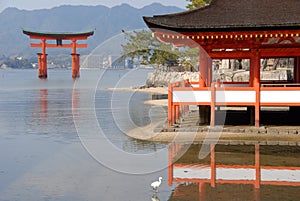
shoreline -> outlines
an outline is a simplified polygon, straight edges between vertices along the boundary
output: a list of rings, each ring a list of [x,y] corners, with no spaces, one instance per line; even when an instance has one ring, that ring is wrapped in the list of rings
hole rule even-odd
[[[159,94],[168,94],[168,88],[166,87],[151,87],[149,88],[105,88],[105,90],[114,91],[123,91],[140,92],[146,93]]]
[[[283,133],[283,134],[260,133],[236,132],[230,132],[230,129],[225,128],[219,133],[211,131],[197,131],[199,130],[191,131],[179,131],[169,132],[171,131],[163,132],[161,131],[165,122],[161,121],[153,124],[148,125],[144,127],[139,127],[129,131],[126,135],[130,137],[138,140],[155,142],[168,143],[174,142],[175,143],[207,143],[233,145],[251,145],[255,144],[266,145],[277,145],[296,146],[300,146],[300,133],[296,134]],[[168,87],[159,87],[155,88],[153,87],[151,88],[108,88],[105,90],[111,90],[130,91],[147,93],[158,94],[168,94]],[[169,100],[165,99],[158,100],[148,100],[143,103],[158,106],[167,106]],[[254,127],[248,126],[239,126],[247,129],[251,129]],[[276,128],[280,128],[280,126],[276,126]]]
[[[300,146],[300,135],[294,134],[265,134],[249,133],[245,133],[219,132],[197,132],[199,131],[191,132],[157,132],[155,128],[158,124],[162,124],[162,122],[153,125],[149,125],[144,127],[137,128],[132,130],[127,133],[128,136],[139,140],[156,142],[167,143],[177,143],[200,144],[204,143],[209,144],[214,144],[237,145],[253,145],[257,144],[264,145],[273,145]]]

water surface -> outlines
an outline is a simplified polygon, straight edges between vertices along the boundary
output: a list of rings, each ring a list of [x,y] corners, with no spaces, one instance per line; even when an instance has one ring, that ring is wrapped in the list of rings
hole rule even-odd
[[[170,200],[299,200],[298,173],[290,174],[295,183],[262,184],[258,192],[251,182],[217,183],[212,187],[208,178],[204,178],[203,185],[199,185],[199,180],[188,180],[176,181],[170,173],[168,167],[172,150],[169,145],[135,140],[126,136],[126,132],[139,126],[145,126],[152,122],[160,121],[166,117],[166,108],[143,105],[144,100],[152,99],[152,95],[145,93],[134,93],[126,91],[116,91],[104,90],[109,87],[120,87],[139,86],[144,84],[147,75],[151,70],[142,69],[137,71],[121,70],[85,70],[81,72],[81,78],[75,82],[71,78],[71,71],[61,70],[49,70],[49,76],[47,80],[38,80],[36,70],[0,70],[0,201],[16,200],[21,201],[35,200],[40,201],[78,201],[87,200],[91,201],[128,200],[132,201],[151,200],[165,201]],[[270,148],[260,147],[261,153],[260,157],[262,166],[267,166],[271,171],[273,166],[295,170],[299,169],[299,149],[286,147],[274,147]],[[245,166],[251,168],[255,166],[255,147],[220,147],[216,146],[216,165],[232,165],[236,167]],[[178,160],[173,161],[175,166],[182,163],[191,166],[197,167],[203,165],[198,172],[205,171],[211,164],[210,154],[204,159],[198,159],[200,145],[194,145]],[[96,138],[102,140],[99,144],[93,145],[98,154],[113,163],[108,165],[97,158],[82,140],[90,142],[96,142]],[[106,148],[104,142],[109,142],[114,149],[133,156],[132,158],[120,158]],[[163,182],[157,194],[150,187],[150,183],[159,177],[163,176]],[[190,175],[193,169],[183,170],[180,174]],[[249,172],[239,175],[253,177],[253,169]],[[104,135],[100,135],[94,124],[98,125]],[[128,167],[132,169],[134,173],[125,171]]]

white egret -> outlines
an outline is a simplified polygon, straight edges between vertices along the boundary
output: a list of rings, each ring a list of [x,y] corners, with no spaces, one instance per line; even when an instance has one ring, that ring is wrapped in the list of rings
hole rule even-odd
[[[157,191],[159,186],[160,186],[162,181],[162,177],[159,177],[158,181],[156,181],[152,183],[151,182],[151,187],[155,190]]]

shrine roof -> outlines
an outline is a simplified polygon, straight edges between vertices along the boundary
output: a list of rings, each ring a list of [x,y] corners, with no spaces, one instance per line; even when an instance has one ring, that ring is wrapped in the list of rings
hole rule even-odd
[[[182,32],[198,32],[245,31],[277,30],[300,30],[300,0],[284,0],[286,1],[278,0],[212,0],[211,4],[201,8],[189,11],[174,14],[160,15],[156,15],[152,17],[143,17],[146,23],[149,28],[158,28]]]
[[[43,36],[52,37],[58,39],[62,39],[68,37],[88,36],[90,36],[94,34],[94,30],[90,31],[82,32],[39,32],[35,31],[23,30],[23,33],[27,35],[36,36]]]

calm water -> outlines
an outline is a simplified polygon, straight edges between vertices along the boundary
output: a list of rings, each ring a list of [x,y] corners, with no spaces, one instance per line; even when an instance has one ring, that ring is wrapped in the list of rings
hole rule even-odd
[[[124,134],[132,129],[165,119],[166,108],[146,106],[142,103],[152,97],[148,94],[123,91],[111,91],[103,89],[110,87],[120,87],[139,86],[144,84],[147,74],[150,70],[141,69],[136,71],[121,70],[101,71],[82,71],[80,80],[74,82],[71,78],[71,71],[50,70],[48,74],[48,80],[38,80],[36,70],[0,70],[0,201],[13,200],[71,201],[126,200],[130,201],[155,200],[165,201],[170,200],[220,200],[225,195],[226,200],[252,200],[253,188],[243,184],[227,187],[217,183],[217,188],[213,188],[207,183],[203,184],[206,194],[199,193],[199,185],[196,181],[190,182],[184,180],[168,184],[172,179],[168,165],[170,157],[170,145],[133,140]],[[283,195],[292,195],[285,200],[299,200],[298,193],[299,189],[296,185],[290,188],[270,185],[261,186],[267,194],[278,195],[287,192]],[[194,160],[199,147],[191,147],[181,160],[176,162],[188,164],[210,163],[211,162]],[[268,156],[279,166],[298,167],[297,163],[287,164],[283,162],[288,154],[279,154],[276,147]],[[150,188],[150,183],[160,176],[164,178],[163,182],[157,194]],[[234,156],[236,161],[241,161],[235,153],[245,149],[241,148],[237,150],[224,151],[224,149],[216,150],[216,153],[226,152],[220,158]],[[240,156],[242,164],[253,163],[254,149],[249,147],[251,153]],[[298,161],[300,152],[296,149],[289,160]],[[271,200],[284,200],[279,196],[272,196]],[[261,201],[270,199],[261,193]],[[248,188],[246,198],[240,193]],[[190,172],[184,169],[183,173]]]
[[[2,70],[0,74],[0,174],[0,200],[106,200],[150,200],[153,192],[150,188],[150,182],[160,176],[167,177],[164,167],[159,171],[148,171],[146,175],[141,173],[137,175],[122,173],[122,167],[103,165],[101,161],[95,159],[83,145],[76,130],[74,118],[81,123],[89,127],[90,121],[97,120],[105,135],[116,149],[130,153],[142,154],[154,152],[167,146],[161,144],[147,143],[130,139],[123,133],[133,128],[148,124],[157,117],[164,116],[165,111],[162,107],[149,115],[149,111],[157,110],[141,103],[151,97],[147,94],[126,92],[122,91],[114,93],[103,89],[117,86],[118,82],[124,87],[141,85],[145,79],[149,70],[143,70],[132,72],[124,70],[103,72],[97,71],[82,71],[80,80],[76,83],[72,80],[70,71],[49,71],[49,77],[47,81],[37,79],[37,72],[33,70]],[[161,199],[167,200],[171,189],[164,183],[162,188]],[[106,158],[117,163],[119,159],[109,154],[107,150],[102,150]],[[92,94],[95,106],[91,109],[89,101]],[[87,111],[95,110],[96,116],[90,116]],[[168,161],[160,160],[162,168]],[[131,123],[128,119],[128,114],[124,112],[124,108],[128,110]],[[95,132],[91,126],[88,132]],[[93,87],[98,88],[95,92]],[[167,154],[162,156],[167,158]],[[128,161],[129,166],[132,161]]]

